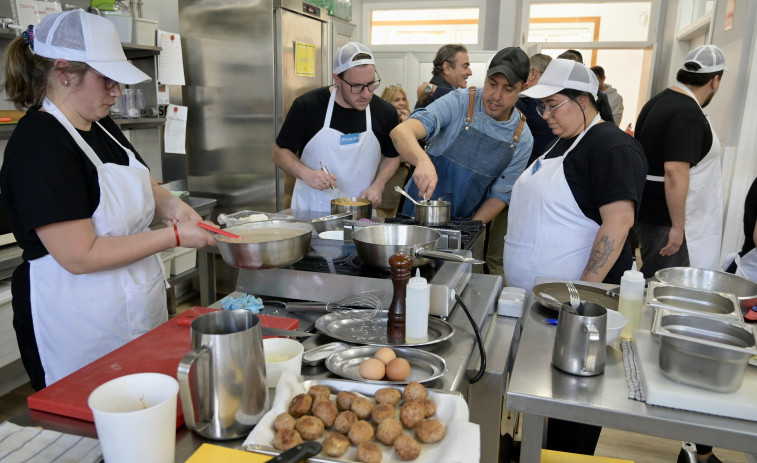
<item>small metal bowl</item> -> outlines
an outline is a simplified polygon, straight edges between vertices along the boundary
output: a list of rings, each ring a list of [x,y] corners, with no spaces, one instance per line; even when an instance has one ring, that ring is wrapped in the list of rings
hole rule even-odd
[[[757,353],[754,326],[745,323],[697,315],[681,311],[660,308],[656,312],[652,332],[659,336],[660,343],[659,356],[659,367],[665,376],[677,382],[722,393],[734,392],[741,387],[749,359]]]

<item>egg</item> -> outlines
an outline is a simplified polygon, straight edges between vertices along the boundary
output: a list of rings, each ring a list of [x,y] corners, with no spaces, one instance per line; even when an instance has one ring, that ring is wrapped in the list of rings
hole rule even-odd
[[[395,353],[391,348],[386,347],[382,347],[374,353],[374,358],[381,360],[386,366],[389,362],[397,357]]]
[[[382,361],[378,359],[374,358],[368,358],[361,363],[359,367],[359,374],[364,378],[370,380],[380,380],[385,376],[386,367]]]
[[[403,380],[409,376],[410,372],[410,365],[408,361],[402,358],[395,358],[389,362],[386,366],[386,376],[391,380],[395,381],[399,381]]]

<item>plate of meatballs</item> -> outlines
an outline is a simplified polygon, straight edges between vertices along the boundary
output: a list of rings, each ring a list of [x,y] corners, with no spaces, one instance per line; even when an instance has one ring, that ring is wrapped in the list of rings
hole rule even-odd
[[[298,383],[292,374],[280,380],[271,410],[264,416],[245,441],[244,446],[247,450],[275,455],[310,439],[322,442],[323,451],[307,461],[314,462],[354,462],[369,463],[415,461],[420,462],[467,461],[479,451],[470,447],[471,442],[480,442],[479,426],[468,421],[468,407],[461,395],[427,389],[419,382],[411,382],[403,387],[394,385],[383,386],[359,382],[325,379]],[[459,459],[449,458],[458,452]]]

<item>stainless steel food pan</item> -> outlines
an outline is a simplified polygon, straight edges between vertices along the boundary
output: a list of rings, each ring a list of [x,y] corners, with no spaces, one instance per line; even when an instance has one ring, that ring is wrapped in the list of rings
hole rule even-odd
[[[657,308],[670,308],[708,316],[715,316],[737,321],[743,321],[738,299],[732,294],[719,292],[711,290],[696,289],[687,287],[670,285],[660,282],[649,282],[646,296],[647,305]]]
[[[734,392],[741,386],[748,361],[757,351],[755,344],[755,331],[754,326],[740,322],[698,315],[686,312],[661,308],[656,313],[652,330],[660,339],[659,366],[665,376],[677,382],[722,393]]]
[[[707,269],[687,267],[672,267],[656,271],[655,278],[660,281],[672,285],[734,294],[737,298],[744,313],[750,310],[757,302],[757,283],[733,274]]]

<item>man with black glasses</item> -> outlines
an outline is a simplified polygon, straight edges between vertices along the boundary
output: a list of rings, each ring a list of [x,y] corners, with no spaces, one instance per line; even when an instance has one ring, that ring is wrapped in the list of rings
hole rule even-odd
[[[331,187],[337,187],[346,197],[361,197],[371,200],[374,208],[379,206],[385,185],[399,166],[399,156],[389,136],[390,131],[399,123],[396,109],[390,104],[374,94],[381,81],[375,67],[375,60],[370,50],[361,43],[350,42],[339,49],[334,58],[333,73],[334,85],[313,90],[295,99],[278,134],[273,151],[273,161],[285,172],[296,179],[291,204],[292,209],[330,211],[331,201],[334,197]],[[324,165],[329,169],[330,175],[320,169]]]

